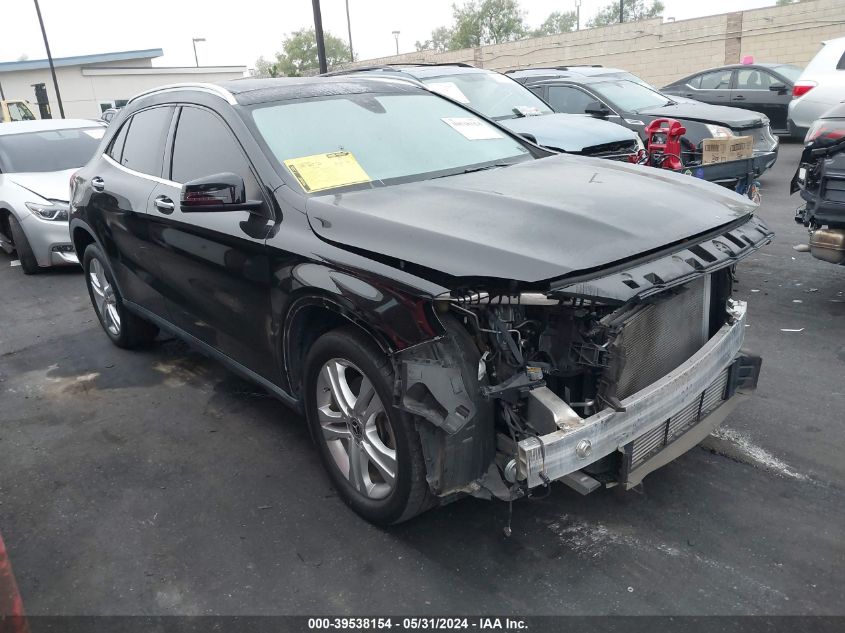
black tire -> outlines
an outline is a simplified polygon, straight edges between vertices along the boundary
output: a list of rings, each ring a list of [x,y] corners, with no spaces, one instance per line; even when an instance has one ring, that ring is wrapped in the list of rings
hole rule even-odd
[[[435,505],[426,478],[426,469],[419,437],[412,417],[393,406],[393,370],[389,361],[373,342],[356,327],[350,326],[331,331],[319,338],[310,349],[305,364],[304,397],[308,424],[323,464],[342,499],[360,516],[377,525],[390,525],[405,521]],[[318,377],[324,365],[333,359],[342,359],[350,362],[369,379],[382,404],[391,429],[390,439],[393,443],[396,456],[396,478],[392,490],[384,499],[373,499],[355,489],[336,462],[324,437],[317,410]]]
[[[122,298],[114,282],[113,274],[106,258],[99,247],[95,244],[91,244],[85,250],[83,260],[83,267],[86,285],[92,304],[105,333],[116,346],[127,349],[149,346],[155,338],[158,332],[158,327],[131,312],[124,306]],[[117,331],[112,327],[113,323],[103,310],[98,307],[98,294],[92,274],[92,268],[102,272],[110,288],[109,296],[114,303],[110,303],[119,317]]]
[[[24,273],[28,275],[37,274],[41,269],[38,264],[33,251],[26,236],[20,224],[15,216],[10,213],[8,217],[11,235],[12,240]]]

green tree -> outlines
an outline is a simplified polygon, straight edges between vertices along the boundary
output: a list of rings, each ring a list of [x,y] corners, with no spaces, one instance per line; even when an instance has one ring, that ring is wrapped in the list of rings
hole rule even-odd
[[[417,50],[454,50],[517,40],[527,35],[522,12],[518,0],[468,0],[462,5],[452,4],[454,24],[450,27],[439,27],[432,32],[432,37],[424,42],[416,42]]]
[[[462,6],[453,5],[453,13],[455,20],[454,30],[451,45],[453,49],[466,48],[488,44],[496,44],[516,40],[526,36],[526,32],[522,12],[518,0],[470,0]]]
[[[562,12],[556,11],[551,13],[539,27],[531,31],[531,37],[539,37],[574,31],[576,27],[577,15],[575,11],[570,11]]]
[[[663,3],[659,0],[653,0],[648,7],[645,0],[624,0],[624,21],[627,22],[647,19],[657,17],[661,15],[664,9]],[[619,2],[611,2],[600,10],[598,14],[586,22],[588,27],[593,27],[604,26],[620,22],[619,7]]]
[[[433,30],[431,34],[431,38],[423,42],[416,41],[415,46],[417,51],[429,50],[439,52],[443,52],[448,50],[451,42],[452,34],[451,30],[444,25]]]
[[[260,78],[276,77],[276,71],[275,64],[261,56],[255,63],[255,67],[252,76]]]
[[[260,57],[256,63],[256,76],[300,76],[309,71],[317,70],[319,66],[315,30],[311,29],[300,29],[284,39],[282,46],[282,52],[276,53],[276,62],[270,63]],[[326,32],[324,36],[327,64],[330,67],[350,61],[350,54],[348,45],[345,41]]]

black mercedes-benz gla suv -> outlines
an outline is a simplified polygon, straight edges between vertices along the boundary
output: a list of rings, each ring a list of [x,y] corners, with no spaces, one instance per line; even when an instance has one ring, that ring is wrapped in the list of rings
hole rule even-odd
[[[401,79],[352,76],[335,78],[244,80],[224,84],[167,86],[136,97],[116,116],[91,162],[71,178],[70,232],[97,316],[113,343],[128,348],[151,343],[159,328],[172,332],[304,412],[324,465],[343,499],[366,519],[383,524],[405,520],[431,506],[466,495],[513,500],[558,480],[586,493],[605,485],[635,486],[647,474],[700,442],[756,384],[760,359],[742,350],[746,304],[731,299],[733,265],[772,238],[749,201],[710,183],[646,167],[547,152],[446,97]]]

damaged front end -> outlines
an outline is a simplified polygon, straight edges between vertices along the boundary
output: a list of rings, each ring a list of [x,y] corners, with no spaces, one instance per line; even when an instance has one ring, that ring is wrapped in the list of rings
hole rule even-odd
[[[440,339],[397,354],[397,407],[417,416],[430,487],[441,499],[466,494],[511,500],[558,479],[585,495],[603,485],[633,487],[647,474],[700,442],[758,382],[760,358],[742,350],[746,304],[731,299],[734,263],[770,241],[773,233],[753,216],[741,225],[667,255],[531,292],[497,292],[487,289],[464,290],[436,300],[435,307],[446,332]]]

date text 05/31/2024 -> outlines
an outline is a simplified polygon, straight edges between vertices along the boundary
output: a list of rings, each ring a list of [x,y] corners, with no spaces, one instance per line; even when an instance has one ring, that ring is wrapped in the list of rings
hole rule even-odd
[[[481,617],[472,618],[422,617],[387,618],[371,617],[354,617],[350,618],[308,618],[308,630],[403,630],[528,630],[528,624],[520,618]]]

